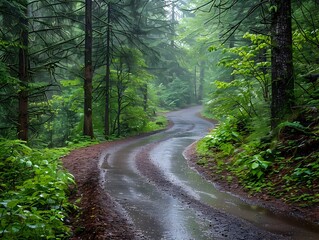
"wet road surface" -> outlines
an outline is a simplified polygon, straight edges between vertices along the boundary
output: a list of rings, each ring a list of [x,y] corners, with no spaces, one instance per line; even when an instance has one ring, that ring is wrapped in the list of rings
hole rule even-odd
[[[314,227],[293,218],[277,215],[263,208],[250,205],[231,195],[217,190],[212,183],[207,182],[197,173],[189,167],[183,155],[185,148],[195,141],[206,135],[209,130],[215,126],[211,123],[196,116],[201,107],[194,107],[188,109],[177,111],[168,114],[168,118],[174,123],[173,127],[163,132],[126,143],[103,152],[100,161],[100,165],[103,170],[103,179],[105,189],[120,206],[134,226],[138,233],[136,237],[140,239],[179,239],[183,240],[190,239],[303,239],[319,239],[319,233],[318,228]]]

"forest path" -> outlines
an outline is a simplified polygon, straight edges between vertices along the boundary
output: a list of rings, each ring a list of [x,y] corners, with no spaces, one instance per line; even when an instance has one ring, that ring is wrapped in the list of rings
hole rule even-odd
[[[76,191],[72,191],[70,198],[74,200],[81,199],[77,204],[81,210],[81,215],[70,216],[69,222],[73,233],[72,240],[85,239],[184,239],[279,239],[283,238],[294,239],[318,239],[319,233],[318,226],[299,220],[272,213],[266,209],[257,207],[255,203],[260,203],[260,199],[249,197],[249,201],[254,200],[255,204],[248,204],[229,194],[218,191],[211,182],[204,180],[202,176],[208,177],[202,168],[196,165],[196,158],[192,154],[193,147],[185,148],[206,134],[213,124],[198,117],[199,107],[194,107],[189,109],[169,113],[168,118],[175,124],[170,129],[151,135],[144,135],[111,142],[107,142],[75,150],[62,159],[64,166],[74,175],[77,185]],[[274,209],[282,208],[275,201],[268,198],[267,205]],[[280,211],[287,213],[295,211],[294,207],[285,205]],[[188,163],[192,166],[196,166],[197,172],[191,169],[188,165],[185,157],[189,158]],[[300,213],[306,216],[312,209],[304,209]],[[240,194],[239,189],[233,187],[230,191]],[[241,196],[248,197],[244,191]]]
[[[300,239],[317,239],[319,232],[314,232],[301,222],[289,217],[277,215],[263,208],[248,204],[238,198],[226,193],[218,191],[212,184],[206,181],[196,172],[189,167],[183,155],[185,148],[195,141],[202,137],[213,127],[212,123],[197,117],[201,107],[194,107],[170,113],[168,117],[174,124],[172,128],[157,134],[126,142],[104,150],[99,161],[101,169],[104,188],[107,192],[119,205],[123,212],[127,215],[135,230],[137,238],[144,239],[277,239],[285,238]]]

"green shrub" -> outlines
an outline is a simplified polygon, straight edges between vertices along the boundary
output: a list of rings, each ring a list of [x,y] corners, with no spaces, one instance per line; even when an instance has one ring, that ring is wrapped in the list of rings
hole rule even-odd
[[[3,140],[0,143],[0,180],[1,184],[0,193],[0,239],[63,239],[69,237],[70,231],[64,222],[67,216],[67,212],[73,207],[68,201],[67,193],[68,193],[69,184],[74,184],[73,176],[62,169],[61,164],[58,159],[62,155],[66,153],[66,149],[54,150],[34,150],[24,145],[23,142],[17,140],[13,141]]]
[[[203,140],[205,142],[207,149],[216,148],[221,151],[225,151],[225,153],[231,154],[234,149],[233,145],[238,143],[242,141],[243,138],[238,130],[239,121],[237,119],[230,117],[228,117],[224,122],[217,127],[212,130],[211,133],[206,136]]]
[[[243,179],[246,179],[250,181],[262,181],[270,167],[272,162],[270,160],[272,152],[270,149],[263,151],[254,144],[248,144],[243,146],[245,150],[240,153],[236,155],[234,165],[235,167],[234,172]]]

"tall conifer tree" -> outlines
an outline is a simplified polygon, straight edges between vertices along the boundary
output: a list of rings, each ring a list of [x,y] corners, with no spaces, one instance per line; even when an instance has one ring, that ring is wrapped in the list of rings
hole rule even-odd
[[[93,37],[92,32],[92,0],[86,0],[85,3],[85,68],[84,91],[84,122],[83,131],[84,135],[91,136],[89,137],[93,138],[93,134],[92,111],[92,80],[93,76],[92,63],[92,41]]]

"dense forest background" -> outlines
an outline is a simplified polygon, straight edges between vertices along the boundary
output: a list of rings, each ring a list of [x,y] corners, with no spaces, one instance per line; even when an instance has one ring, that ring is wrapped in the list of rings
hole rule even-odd
[[[318,0],[293,0],[289,1],[269,0],[252,1],[208,0],[182,1],[164,0],[70,1],[54,0],[48,1],[0,0],[0,129],[1,147],[0,177],[1,215],[7,217],[1,223],[0,236],[7,234],[27,236],[25,231],[35,229],[46,232],[46,236],[68,233],[61,229],[64,212],[70,205],[55,205],[65,198],[66,187],[60,181],[73,182],[72,177],[62,170],[56,160],[68,150],[49,150],[48,148],[67,146],[92,139],[99,140],[111,139],[162,128],[166,120],[157,113],[194,104],[205,104],[205,116],[219,120],[220,126],[198,144],[198,150],[203,156],[200,164],[207,165],[211,161],[215,162],[216,171],[230,171],[234,175],[226,175],[229,182],[237,176],[247,188],[256,191],[267,190],[280,198],[302,204],[318,204],[319,157],[318,153],[319,139],[318,116],[319,34]],[[39,184],[37,188],[39,194],[45,193],[41,202],[30,193],[32,181]],[[60,195],[50,196],[52,189],[41,187],[52,182]],[[16,218],[25,220],[24,226],[12,225]],[[43,171],[53,173],[48,177],[40,177]],[[37,219],[36,214],[54,216]]]
[[[83,135],[102,139],[132,134],[154,128],[155,114],[161,109],[170,109],[182,107],[195,103],[204,103],[214,118],[223,119],[229,116],[250,118],[255,128],[267,132],[300,110],[314,100],[317,76],[317,50],[318,43],[317,28],[318,20],[314,13],[318,7],[316,1],[292,1],[291,6],[279,13],[276,1],[252,1],[248,3],[204,1],[19,1],[7,1],[1,0],[1,93],[0,97],[1,115],[0,134],[2,138],[27,140],[31,146],[62,146],[79,138]]]
[[[43,1],[2,1],[1,34],[1,113],[1,136],[5,138],[28,140],[29,144],[47,146],[63,146],[68,141],[73,141],[83,134],[101,139],[141,132],[151,127],[150,122],[159,108],[171,108],[182,107],[195,102],[193,69],[185,62],[184,49],[175,39],[178,20],[188,13],[180,8],[181,3],[165,1]]]

